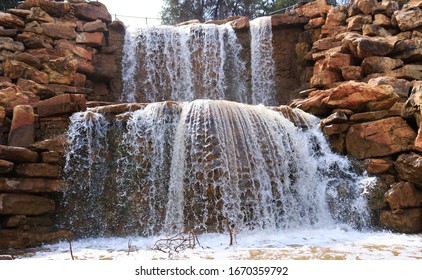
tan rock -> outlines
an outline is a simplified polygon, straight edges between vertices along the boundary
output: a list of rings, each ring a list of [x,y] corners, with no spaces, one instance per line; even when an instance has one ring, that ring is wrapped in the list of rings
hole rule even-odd
[[[7,114],[12,114],[13,110],[14,107],[18,105],[28,105],[35,106],[38,101],[39,101],[39,97],[37,96],[31,92],[24,91],[22,92],[15,88],[10,87],[0,91],[0,106],[2,106],[5,110]]]
[[[391,20],[387,15],[383,14],[375,14],[373,24],[378,26],[387,27],[387,28],[392,26]]]
[[[308,23],[305,27],[306,28],[314,29],[323,26],[326,22],[326,20],[322,17],[318,17],[316,18],[310,19]]]
[[[17,147],[0,145],[0,159],[3,159],[8,160],[14,162],[36,162],[40,159],[38,153],[22,147]]]
[[[366,75],[374,73],[383,73],[388,72],[404,65],[403,61],[399,59],[393,59],[388,57],[372,56],[370,57],[366,57],[363,61],[361,65],[362,69],[362,72]]]
[[[49,83],[53,84],[57,84],[70,85],[73,83],[74,76],[76,72],[77,66],[76,62],[63,57],[64,58],[60,58],[53,60],[51,60],[43,65],[45,71],[48,75]]]
[[[327,88],[329,87],[336,82],[340,81],[341,80],[341,76],[338,72],[327,69],[325,69],[313,76],[312,76],[310,81],[311,87],[323,88]]]
[[[387,37],[391,36],[391,33],[381,26],[376,25],[372,24],[364,24],[362,27],[362,34],[365,36],[369,36],[373,37],[376,36],[383,37]]]
[[[348,33],[343,40],[343,45],[351,51],[353,55],[359,58],[363,59],[370,56],[385,56],[390,53],[391,53],[394,48],[395,42],[398,40],[394,38],[374,37],[367,37],[354,33]]]
[[[419,123],[419,127],[417,136],[415,140],[415,149],[419,151],[420,152],[422,152],[422,123]]]
[[[40,101],[37,106],[37,111],[39,116],[41,117],[57,115],[66,114],[70,114],[75,112],[84,111],[86,108],[86,100],[84,95],[72,94],[64,94],[62,95],[56,96],[52,98]]]
[[[42,152],[51,151],[55,151],[60,153],[63,154],[65,153],[65,147],[67,144],[67,136],[65,135],[59,135],[52,138],[36,142],[29,147],[33,150],[34,150]]]
[[[346,26],[339,26],[323,25],[321,29],[321,38],[326,37],[334,37],[340,34],[343,34],[348,31]]]
[[[35,135],[35,131],[34,122],[35,118],[32,106],[28,105],[19,105],[14,107],[13,113],[13,117],[8,140],[8,145],[11,146],[23,147],[27,147],[34,142]]]
[[[355,112],[372,111],[382,110],[390,108],[398,99],[398,97],[391,86],[385,85],[375,86],[371,86],[365,83],[360,83],[351,81],[342,84],[335,88],[328,90],[330,93],[323,101],[328,107],[337,108],[349,109]]]
[[[368,83],[370,85],[389,85],[393,87],[394,88],[397,95],[402,98],[407,98],[409,94],[410,89],[410,85],[411,85],[409,81],[403,79],[399,79],[392,77],[384,76],[382,77],[374,78],[369,80]]]
[[[43,48],[39,49],[31,49],[27,51],[29,53],[38,58],[41,62],[42,63],[46,63],[51,60],[57,59],[65,56],[65,53],[62,51],[58,50],[54,50],[46,48]]]
[[[10,78],[12,79],[16,79],[20,78],[29,79],[41,84],[45,84],[48,83],[48,75],[45,73],[40,71],[34,67],[22,62],[13,60],[9,60],[4,63],[4,70],[5,76]]]
[[[34,33],[38,35],[42,35],[44,31],[40,24],[36,21],[33,21],[26,24],[25,27],[24,31],[31,33]]]
[[[88,95],[93,93],[94,92],[92,88],[86,88],[82,87],[70,86],[54,84],[49,84],[45,86],[54,92],[58,95],[61,94],[79,94]]]
[[[346,138],[346,147],[349,154],[359,159],[388,156],[396,153],[408,151],[412,149],[416,134],[412,128],[401,117],[393,117],[372,122],[353,124],[349,129]]]
[[[402,209],[407,208],[422,207],[422,192],[418,190],[414,187],[412,183],[406,182],[399,182],[392,185],[390,190],[386,194],[385,198],[393,212]]]
[[[93,47],[100,47],[102,44],[104,37],[104,33],[100,32],[89,33],[87,32],[77,33],[76,41],[78,44],[82,44]]]
[[[362,79],[362,70],[360,66],[346,66],[342,68],[341,67],[341,71],[343,79],[347,81],[353,80],[357,80],[358,81]]]
[[[315,52],[331,49],[335,47],[341,46],[341,41],[337,41],[335,38],[331,37],[326,37],[328,38],[323,38],[318,40],[313,43],[312,50]]]
[[[75,15],[76,17],[89,21],[94,21],[98,19],[99,19],[109,24],[112,20],[111,14],[108,12],[106,6],[102,5],[98,5],[98,6],[91,3],[82,3],[80,4],[74,4],[72,5],[74,9]]]
[[[49,1],[40,1],[40,7],[48,14],[55,17],[59,18],[63,17],[68,13],[70,12],[71,8],[71,7],[70,3],[63,2]]]
[[[19,78],[17,84],[17,86],[23,90],[24,91],[29,91],[33,93],[41,99],[41,100],[53,97],[55,94],[52,90],[47,87],[47,86],[39,84],[31,80],[27,80],[25,79]]]
[[[400,79],[406,79],[410,81],[415,80],[422,80],[422,65],[416,64],[408,64],[396,69],[389,72],[388,73],[389,77],[394,77]]]
[[[16,8],[18,9],[8,9],[7,12],[16,16],[20,17],[22,19],[26,19],[27,16],[31,14],[31,11],[30,11],[26,9],[22,9]]]
[[[51,199],[43,197],[31,195],[21,194],[0,194],[0,214],[4,215],[8,215],[12,214],[17,215],[40,215],[53,212],[55,208],[55,202]]]
[[[416,153],[412,153],[408,154],[401,154],[397,159],[395,163],[395,167],[397,171],[398,175],[400,179],[414,183],[418,188],[422,188],[422,156]]]
[[[348,13],[349,17],[360,14],[369,15],[374,7],[378,4],[377,1],[373,0],[357,0],[350,2],[350,4],[348,6]]]
[[[354,114],[350,117],[350,121],[355,122],[365,122],[379,120],[389,116],[389,111],[387,110],[384,110],[380,111],[375,111],[359,113]]]
[[[8,173],[12,171],[14,167],[14,163],[9,161],[0,159],[0,174],[3,174]],[[0,179],[1,181],[1,177]],[[0,189],[1,191],[1,187]]]
[[[361,15],[357,15],[347,19],[347,24],[348,22],[347,29],[349,31],[362,31],[362,29],[365,24],[369,24],[372,23],[372,16],[368,15],[367,16]]]
[[[58,192],[63,190],[64,182],[60,180],[56,179],[36,178],[0,178],[0,192],[13,193],[23,192],[28,193],[41,193]]]
[[[326,65],[327,69],[332,70],[339,72],[341,72],[341,69],[347,66],[349,66],[353,65],[354,61],[354,60],[351,54],[348,54],[336,52],[328,55],[326,59]]]
[[[88,61],[92,61],[93,57],[93,53],[85,48],[84,47],[73,44],[66,40],[59,40],[56,45],[56,49],[62,51],[67,57],[75,59],[79,61],[83,61],[84,62]]]
[[[31,14],[28,15],[26,19],[28,21],[47,22],[54,22],[54,19],[49,15],[42,9],[39,7],[32,7],[31,9],[30,7]]]
[[[301,16],[304,16],[310,18],[314,18],[321,17],[322,15],[326,15],[330,10],[331,8],[332,7],[327,4],[325,0],[315,0],[317,1],[310,2],[295,9],[296,13]]]
[[[346,7],[344,5],[340,5],[340,6],[331,7],[327,15],[325,22],[327,25],[336,26],[342,26],[346,25],[347,13]]]
[[[377,176],[372,183],[367,186],[363,196],[367,201],[368,208],[372,210],[378,210],[385,209],[389,206],[388,205],[385,200],[385,194],[389,189],[389,184],[381,176]]]
[[[42,23],[41,26],[43,29],[44,35],[54,39],[65,39],[72,40],[76,38],[77,34],[74,27],[66,24],[60,23]]]
[[[303,26],[308,23],[309,19],[307,17],[303,16],[299,16],[295,14],[291,15],[292,14],[276,14],[271,16],[271,22],[273,27],[282,26],[302,25]]]
[[[391,211],[384,210],[381,212],[380,221],[382,224],[388,227],[393,230],[404,233],[417,233],[422,231],[422,208],[411,208],[395,212]]]
[[[16,164],[15,167],[15,172],[18,176],[27,177],[33,177],[54,178],[60,178],[61,174],[61,168],[59,165],[44,163],[22,163],[20,164]]]
[[[422,10],[419,8],[409,7],[411,8],[405,8],[400,10],[395,13],[395,18],[398,24],[399,28],[403,31],[412,30],[422,26]]]
[[[25,24],[22,18],[19,17],[9,13],[0,12],[0,26],[2,26],[8,28],[14,28],[18,27],[22,28],[26,25]]]
[[[393,161],[389,158],[368,158],[370,159],[365,159],[364,163],[365,167],[368,173],[377,174],[383,173],[387,171],[393,167],[394,165]]]

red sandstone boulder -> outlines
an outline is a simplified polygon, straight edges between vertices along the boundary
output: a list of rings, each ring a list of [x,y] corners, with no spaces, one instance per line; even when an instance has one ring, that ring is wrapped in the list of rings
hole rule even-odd
[[[49,83],[52,84],[56,84],[71,85],[73,81],[75,73],[76,73],[77,65],[74,60],[70,60],[64,57],[53,60],[51,60],[47,63],[43,64],[44,70],[48,75]]]
[[[325,22],[326,25],[337,26],[342,26],[346,25],[347,13],[346,7],[344,5],[340,5],[340,6],[331,7],[327,15]]]
[[[393,87],[394,88],[397,95],[402,98],[406,98],[407,99],[410,89],[410,85],[411,85],[409,81],[403,79],[399,79],[392,77],[383,76],[383,77],[374,78],[369,80],[367,85],[389,85]]]
[[[45,73],[40,71],[34,67],[22,62],[13,60],[9,60],[4,63],[4,70],[5,76],[10,78],[13,79],[23,78],[32,80],[38,83],[44,84],[48,83],[48,75]]]
[[[395,167],[397,171],[398,175],[400,179],[414,183],[418,188],[422,188],[422,156],[416,153],[411,153],[409,154],[401,154],[397,159],[395,163]]]
[[[393,59],[388,57],[372,56],[370,57],[366,57],[363,61],[361,65],[362,69],[362,72],[366,75],[374,73],[385,73],[390,71],[396,68],[400,67],[404,65],[403,61],[399,59]]]
[[[379,157],[391,155],[400,152],[408,151],[412,149],[416,136],[416,134],[412,128],[400,117],[393,117],[372,122],[353,124],[348,130],[346,138],[346,147],[349,154],[359,159],[363,159],[373,157]]]
[[[8,143],[9,146],[27,147],[34,142],[35,132],[34,122],[35,118],[34,114],[33,109],[30,105],[19,105],[14,108],[13,113],[13,117],[11,126],[9,134]]]
[[[106,6],[102,5],[103,4],[97,5],[92,2],[90,3],[72,4],[73,7],[75,12],[75,16],[81,19],[92,21],[99,19],[109,24],[112,20],[111,14],[108,12]]]
[[[22,29],[25,25],[24,21],[19,17],[8,13],[0,12],[0,26],[12,28],[21,27]]]
[[[422,208],[412,208],[408,209],[404,209],[396,212],[390,211],[385,210],[381,212],[380,218],[380,222],[389,228],[399,232],[406,233],[416,233],[422,231]]]
[[[397,38],[390,37],[386,38],[382,37],[368,37],[364,36],[354,33],[348,33],[344,38],[342,42],[344,46],[348,48],[352,53],[356,57],[363,59],[367,57],[374,56],[385,56],[393,51]]]
[[[53,212],[55,208],[55,202],[51,199],[39,196],[30,195],[22,194],[0,194],[0,214],[4,215],[8,215],[12,214],[17,215],[40,215]]]
[[[0,159],[3,159],[8,160],[14,162],[37,162],[39,159],[38,153],[22,147],[17,147],[0,145]]]
[[[29,91],[33,93],[41,99],[41,100],[53,97],[55,94],[53,91],[44,85],[39,84],[31,80],[27,80],[25,79],[19,78],[17,83],[18,84],[16,85],[24,91]]]
[[[385,85],[375,86],[371,86],[365,83],[360,83],[351,81],[342,84],[335,88],[327,90],[329,93],[327,97],[323,101],[328,107],[337,108],[349,109],[355,112],[370,111],[382,110],[390,108],[398,99],[398,97],[391,86]]]
[[[98,20],[92,22],[88,22],[84,24],[82,30],[85,32],[103,32],[107,31],[107,28],[105,23],[100,20],[96,19]]]
[[[18,176],[27,177],[33,177],[54,178],[60,178],[61,174],[61,168],[59,165],[44,163],[23,163],[21,164],[16,164],[15,167],[15,172]]]
[[[412,7],[408,7],[410,8],[405,8],[398,11],[394,14],[395,20],[396,20],[399,27],[402,31],[412,30],[422,26],[422,11],[420,8]]]
[[[104,33],[100,32],[89,33],[87,32],[81,32],[83,33],[78,33],[76,39],[76,43],[81,44],[82,44],[93,47],[100,47],[102,44],[104,37]]]
[[[331,6],[327,4],[325,0],[315,0],[317,1],[310,2],[295,9],[296,13],[301,16],[305,16],[309,18],[314,18],[319,17],[326,14],[330,11],[331,7]]]
[[[402,209],[407,208],[422,207],[422,192],[418,190],[414,187],[412,183],[406,182],[399,182],[392,185],[390,190],[386,194],[385,198],[393,212]]]
[[[383,173],[387,171],[392,168],[394,164],[392,160],[388,158],[368,158],[370,159],[365,159],[364,163],[365,167],[368,173],[377,174]]]
[[[18,61],[25,63],[38,69],[38,70],[41,69],[42,66],[40,60],[36,57],[28,53],[22,53],[15,55],[10,59]]]
[[[70,3],[52,1],[44,0],[45,1],[40,1],[39,5],[46,13],[52,16],[60,18],[60,17],[64,17],[66,14],[70,12],[71,8],[71,7]]]
[[[9,161],[0,159],[0,174],[3,174],[8,173],[12,171],[14,167],[14,163]],[[1,180],[3,178],[0,178],[0,182]],[[0,190],[1,192],[1,188],[0,186]],[[0,183],[1,185],[1,181]]]
[[[336,82],[341,81],[341,75],[336,71],[331,70],[327,69],[325,69],[311,77],[310,83],[311,87],[322,88],[327,88],[329,87]]]
[[[33,7],[30,9],[31,13],[27,16],[26,20],[29,21],[34,21],[47,23],[48,22],[54,22],[54,19],[42,9],[39,7]]]
[[[64,183],[63,181],[55,179],[35,178],[0,178],[0,192],[5,193],[15,193],[19,192],[34,193],[38,193],[57,192],[61,191]]]
[[[64,94],[62,95],[56,96],[52,98],[41,101],[38,103],[37,108],[38,115],[41,117],[57,115],[66,114],[71,114],[75,112],[82,111],[86,110],[86,100],[84,95],[74,94]]]
[[[42,23],[41,26],[43,29],[44,34],[49,37],[55,39],[67,39],[72,40],[76,38],[77,34],[74,27],[73,26],[61,23]]]
[[[364,25],[371,24],[372,22],[372,16],[368,15],[367,16],[361,15],[357,15],[347,19],[346,22],[348,23],[347,28],[348,31],[362,31]]]

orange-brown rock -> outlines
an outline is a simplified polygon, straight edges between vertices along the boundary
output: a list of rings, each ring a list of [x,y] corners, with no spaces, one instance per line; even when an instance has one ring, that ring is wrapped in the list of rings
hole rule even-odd
[[[25,79],[19,78],[17,83],[18,84],[16,85],[24,91],[29,91],[33,93],[41,99],[41,100],[53,97],[55,94],[53,91],[44,85],[39,84],[31,80],[27,80]]]
[[[378,5],[378,2],[375,0],[354,0],[353,2],[352,0],[348,6],[348,13],[349,17],[360,14],[368,15],[371,13],[372,9]]]
[[[383,14],[375,14],[373,24],[376,25],[384,27],[391,27],[392,23],[391,24],[391,20],[387,15]]]
[[[82,44],[93,47],[99,47],[101,46],[104,39],[104,33],[100,32],[89,33],[87,32],[81,32],[83,33],[78,33],[76,39],[76,43],[81,44]]]
[[[363,75],[362,74],[362,70],[360,66],[346,66],[342,68],[341,69],[342,76],[345,81],[356,80],[361,80]]]
[[[71,60],[64,57],[53,60],[51,60],[43,65],[44,71],[48,74],[49,84],[55,84],[70,85],[72,84],[77,67],[76,61],[72,60]]]
[[[41,26],[43,29],[44,35],[54,39],[65,39],[72,40],[76,38],[77,34],[74,27],[73,26],[61,23],[42,23]]]
[[[46,48],[43,48],[39,49],[31,49],[27,51],[29,53],[38,58],[41,62],[41,63],[45,63],[51,60],[52,60],[65,56],[65,53],[62,51],[58,50],[54,50]]]
[[[329,37],[320,39],[319,40],[314,42],[312,48],[313,52],[316,52],[331,49],[335,47],[341,46],[341,41],[337,41],[335,38],[331,37]]]
[[[370,159],[365,159],[364,164],[366,169],[368,173],[377,174],[383,173],[387,171],[393,167],[394,166],[394,162],[389,158],[368,158]]]
[[[389,116],[389,111],[387,110],[383,110],[379,111],[375,111],[359,113],[354,114],[350,117],[350,121],[355,122],[366,122],[373,121],[385,118],[385,117]]]
[[[18,27],[23,28],[25,25],[25,23],[22,18],[19,17],[8,13],[0,12],[0,26],[6,27],[9,28],[14,28]]]
[[[36,21],[33,21],[26,24],[25,27],[24,31],[30,33],[34,33],[40,35],[44,34],[43,33],[43,29],[40,24]]]
[[[47,198],[39,196],[23,194],[0,194],[0,214],[7,215],[12,215],[10,214],[19,215],[40,215],[53,212],[55,208],[55,204],[54,200]]]
[[[401,59],[406,62],[410,62],[409,63],[421,61],[422,57],[422,39],[421,37],[419,37],[400,40],[395,44],[394,51],[394,57],[397,58]]]
[[[398,100],[398,96],[395,93],[393,88],[387,85],[371,86],[365,83],[362,83],[351,81],[342,84],[335,88],[328,89],[329,94],[323,101],[328,107],[337,108],[349,109],[355,112],[372,111],[388,109]]]
[[[111,14],[107,11],[107,9],[103,4],[99,3],[101,5],[97,5],[93,2],[88,3],[74,4],[73,5],[74,10],[76,18],[77,17],[88,21],[93,21],[99,19],[109,24],[112,20]]]
[[[322,88],[327,88],[329,87],[336,82],[340,81],[341,79],[341,75],[336,71],[325,69],[311,77],[310,83],[311,87]]]
[[[331,7],[327,15],[325,22],[326,25],[337,26],[342,26],[346,25],[347,13],[346,7],[344,5],[340,5],[340,6]]]
[[[362,72],[366,75],[374,73],[379,73],[388,72],[404,65],[403,61],[399,59],[393,59],[388,57],[372,56],[370,57],[366,57],[363,61],[361,65],[362,69]]]
[[[59,135],[48,139],[36,142],[29,147],[33,150],[34,150],[42,152],[49,151],[55,151],[60,153],[63,154],[65,153],[65,148],[67,141],[67,136],[65,135]]]
[[[368,15],[367,16],[361,15],[357,15],[347,19],[347,24],[348,22],[347,29],[349,31],[362,31],[364,25],[372,23],[372,16]]]
[[[29,79],[34,81],[38,83],[44,84],[48,83],[48,75],[45,73],[40,71],[34,67],[22,62],[13,60],[9,60],[4,63],[4,68],[5,76],[6,76],[12,79],[16,79],[20,78]]]
[[[37,111],[39,116],[41,117],[57,115],[65,114],[69,114],[80,111],[84,111],[86,108],[86,100],[84,95],[74,94],[64,94],[62,95],[56,96],[52,98],[40,101],[37,106]]]
[[[296,13],[301,16],[305,16],[309,18],[315,18],[323,16],[321,15],[325,15],[330,11],[331,7],[331,6],[327,4],[325,0],[315,0],[317,1],[310,2],[295,9]]]
[[[25,46],[26,48],[31,49],[35,49],[44,48],[53,49],[52,45],[53,43],[53,39],[49,38],[49,37],[31,32],[26,32],[26,31],[22,33],[17,35],[17,41],[22,42]]]
[[[52,16],[60,18],[60,17],[64,17],[66,14],[70,12],[71,8],[71,7],[70,3],[51,1],[46,0],[48,1],[40,1],[39,5],[46,13]]]
[[[61,168],[59,165],[44,163],[22,163],[20,164],[16,164],[15,167],[15,172],[18,176],[27,177],[33,177],[54,178],[60,178],[61,174]]]
[[[81,29],[85,32],[103,32],[107,31],[107,27],[105,23],[98,19],[92,22],[88,22],[83,25],[83,29]]]
[[[40,60],[36,57],[30,54],[25,52],[26,53],[21,53],[13,56],[13,57],[10,58],[13,60],[20,61],[25,63],[38,69],[41,69],[41,65],[42,67]]]
[[[242,17],[237,19],[233,21],[232,20],[231,26],[232,26],[234,30],[240,30],[249,29],[250,27],[250,23],[248,18],[246,17]]]
[[[416,153],[412,153],[408,154],[401,154],[397,159],[395,163],[395,167],[397,171],[398,175],[400,179],[414,183],[417,188],[422,188],[422,156]]]
[[[400,117],[393,117],[372,122],[353,124],[348,130],[346,138],[346,147],[349,154],[359,159],[388,156],[396,153],[408,151],[412,149],[416,136],[416,134],[412,128]]]
[[[404,209],[396,212],[385,210],[382,211],[380,217],[380,222],[389,228],[399,232],[406,233],[416,233],[422,231],[422,208],[410,208],[408,209]]]
[[[395,13],[395,20],[396,20],[399,27],[402,31],[412,30],[422,26],[422,10],[419,8],[411,7],[409,8],[405,8],[400,10]]]
[[[416,64],[406,64],[404,66],[391,71],[388,74],[389,76],[401,79],[406,79],[410,81],[415,80],[422,80],[422,65]]]
[[[70,93],[71,94],[83,94],[88,95],[93,93],[93,89],[89,88],[72,86],[63,85],[55,84],[49,84],[45,86],[48,88],[57,94],[57,95],[62,94]]]
[[[393,87],[394,88],[397,95],[402,98],[407,98],[409,94],[410,88],[410,82],[406,80],[402,79],[398,79],[393,77],[384,76],[382,77],[374,78],[369,80],[368,83],[370,85],[389,85]]]
[[[326,20],[322,17],[318,17],[316,18],[310,19],[308,23],[305,27],[307,29],[314,29],[323,26],[326,22]]]
[[[392,185],[390,190],[386,193],[385,198],[393,212],[402,209],[407,208],[422,207],[422,192],[414,187],[412,183],[406,182],[399,182]]]
[[[365,36],[369,36],[373,37],[374,36],[383,37],[387,37],[391,36],[391,33],[383,27],[372,24],[364,24],[362,28],[362,34]]]
[[[330,124],[323,127],[323,131],[324,133],[328,138],[328,140],[332,149],[337,152],[343,154],[346,152],[345,140],[346,134],[350,126],[350,124],[344,123],[342,124]]]
[[[41,162],[45,163],[58,164],[62,164],[63,162],[63,157],[59,152],[55,151],[47,151],[41,153]]]
[[[420,123],[419,126],[418,132],[417,136],[415,140],[415,148],[417,151],[422,152],[422,123]]]
[[[16,52],[20,51],[20,52],[25,50],[25,46],[20,42],[17,42],[12,39],[13,38],[0,37],[0,50],[3,50],[12,52]]]
[[[87,61],[91,61],[93,57],[93,53],[85,48],[84,47],[73,44],[66,40],[59,40],[56,45],[56,49],[62,51],[67,57],[75,59],[79,61],[83,61],[83,62]]]
[[[21,89],[17,88],[9,87],[8,88],[0,90],[0,106],[4,107],[6,111],[6,113],[8,113],[12,114],[13,110],[14,107],[18,105],[29,105],[34,106],[38,103],[39,99],[40,98],[33,93],[28,91],[18,91]]]
[[[8,139],[8,145],[11,146],[23,147],[27,147],[34,142],[35,132],[34,122],[35,118],[32,106],[28,105],[19,105],[14,107],[13,113],[13,117]]]
[[[303,100],[293,100],[291,104],[289,105],[292,107],[299,108],[307,112],[312,114],[321,116],[323,115],[327,115],[328,111],[326,104],[322,101],[329,95],[329,91],[325,90],[317,90],[319,91],[314,91],[309,94],[309,97]]]
[[[78,87],[85,87],[86,85],[86,75],[78,73],[75,73],[74,77],[73,86]]]
[[[349,66],[353,65],[354,61],[352,55],[338,52],[333,52],[335,53],[330,53],[326,58],[326,65],[327,69],[332,70],[339,72],[341,72],[341,69],[347,66]]]
[[[5,193],[23,193],[21,192],[30,193],[42,193],[57,192],[61,191],[64,185],[63,181],[57,179],[35,178],[5,178],[1,177],[0,180],[0,192]]]
[[[354,33],[348,33],[344,38],[342,42],[344,46],[348,48],[352,53],[356,57],[363,59],[370,56],[385,56],[390,53],[391,53],[394,48],[395,42],[398,40],[393,38],[375,37],[370,37],[364,36]]]
[[[18,248],[22,248],[32,246],[39,246],[47,243],[56,242],[62,240],[69,240],[73,239],[74,234],[68,231],[61,230],[53,232],[45,233],[37,233],[26,231],[11,229],[5,230],[0,230],[0,249]]]
[[[0,159],[0,173],[3,174],[8,173],[12,171],[14,166],[14,163],[9,161]],[[1,187],[0,189],[1,191]]]
[[[32,7],[31,9],[30,7],[31,14],[28,15],[26,19],[28,21],[34,21],[46,23],[47,22],[54,22],[54,19],[42,9],[39,7]]]
[[[90,75],[88,75],[88,77],[90,76],[101,80],[106,79],[112,79],[116,74],[117,70],[117,66],[115,62],[115,57],[112,55],[102,54],[98,54],[96,55],[95,55],[92,62],[95,69],[94,73]]]
[[[273,27],[282,26],[300,25],[304,25],[308,23],[309,19],[307,17],[303,16],[294,15],[286,14],[276,14],[271,16],[271,22]]]
[[[0,145],[0,159],[3,159],[8,160],[14,162],[36,162],[40,159],[38,153],[22,147],[17,147]]]

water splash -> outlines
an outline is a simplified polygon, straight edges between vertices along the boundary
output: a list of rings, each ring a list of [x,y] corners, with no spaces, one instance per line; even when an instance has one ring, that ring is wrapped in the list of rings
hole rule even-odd
[[[275,65],[273,57],[272,30],[271,17],[260,17],[250,21],[251,52],[252,87],[253,96],[252,100],[252,104],[262,104],[269,105],[276,104],[274,96],[276,91],[275,78]]]
[[[225,101],[197,100],[189,103],[166,102],[150,104],[143,109],[116,117],[116,121],[107,130],[116,132],[107,134],[110,151],[106,152],[107,147],[102,142],[83,140],[100,134],[84,134],[86,116],[75,115],[83,120],[73,121],[70,131],[73,136],[70,141],[72,145],[67,158],[67,168],[85,174],[90,170],[89,165],[81,164],[80,160],[91,143],[100,143],[98,150],[113,158],[106,161],[117,162],[117,166],[102,165],[101,176],[117,178],[107,181],[107,188],[116,191],[104,200],[100,196],[104,187],[91,189],[92,184],[102,184],[104,180],[89,182],[85,180],[75,187],[84,194],[95,193],[96,202],[79,200],[73,207],[85,208],[85,203],[95,204],[114,218],[115,223],[105,222],[105,231],[117,236],[130,234],[153,235],[162,232],[172,233],[194,228],[204,232],[225,231],[227,222],[238,230],[320,228],[344,223],[360,228],[368,225],[369,215],[365,202],[360,194],[362,177],[355,173],[347,159],[331,152],[325,139],[318,127],[318,119],[297,109],[279,107],[272,110],[260,105],[248,105]],[[102,119],[97,116],[98,128],[104,129]]]

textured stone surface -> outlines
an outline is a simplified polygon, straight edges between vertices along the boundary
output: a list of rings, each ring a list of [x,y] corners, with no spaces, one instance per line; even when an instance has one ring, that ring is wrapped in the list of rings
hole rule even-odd
[[[412,8],[403,9],[399,11],[395,14],[395,18],[398,24],[399,28],[403,31],[412,30],[422,26],[422,10],[419,8],[414,8],[410,7]]]
[[[394,166],[394,162],[390,159],[376,158],[372,158],[368,159],[365,159],[364,163],[366,171],[373,174],[375,174],[384,173],[390,169]]]
[[[0,159],[0,173],[3,174],[8,173],[12,171],[14,166],[14,163],[9,161]]]
[[[103,5],[94,5],[92,1],[91,3],[87,3],[75,4],[71,5],[74,7],[75,15],[76,17],[90,21],[94,21],[98,19],[99,19],[105,22],[110,23],[112,20],[111,14],[107,11],[107,8]]]
[[[97,47],[101,46],[104,39],[104,33],[100,32],[89,33],[87,32],[77,33],[76,41],[78,44],[82,44],[93,47]]]
[[[61,174],[61,168],[59,165],[44,163],[23,163],[21,164],[16,164],[15,167],[15,172],[18,176],[29,177],[34,177],[55,178],[60,178]]]
[[[55,179],[37,178],[0,178],[0,192],[7,193],[19,193],[23,192],[28,193],[36,193],[57,192],[62,191],[64,185],[63,181]]]
[[[15,162],[36,162],[38,161],[39,157],[38,153],[22,147],[17,147],[0,145],[0,159],[3,159]]]
[[[0,249],[19,248],[34,246],[38,246],[42,245],[46,243],[55,242],[62,240],[71,239],[73,238],[73,233],[66,231],[62,230],[48,233],[35,233],[19,230],[10,229],[8,230],[0,230]]]
[[[406,182],[399,182],[392,185],[390,190],[386,194],[385,198],[389,205],[392,210],[396,211],[400,209],[409,208],[422,207],[422,192],[414,187],[412,183]]]
[[[372,122],[353,124],[349,129],[346,138],[346,142],[347,152],[353,156],[360,159],[375,157],[380,157],[394,154],[400,152],[408,151],[412,149],[416,136],[416,134],[412,128],[400,117],[393,117]]]
[[[4,214],[25,215],[40,215],[53,212],[55,208],[55,202],[51,199],[39,196],[23,194],[0,194],[0,214]]]
[[[9,60],[4,63],[4,68],[5,76],[10,78],[12,79],[16,79],[20,78],[29,79],[41,84],[45,84],[48,83],[48,75],[45,73],[40,71],[34,67],[22,62],[13,60]]]
[[[422,156],[416,153],[411,153],[409,154],[401,154],[397,159],[395,163],[395,167],[397,171],[398,175],[400,179],[414,183],[418,188],[422,188]]]
[[[43,29],[44,34],[49,37],[56,39],[67,39],[71,40],[76,38],[77,34],[74,27],[66,24],[60,23],[42,23],[41,26]]]
[[[49,83],[56,84],[71,85],[73,81],[77,68],[77,64],[74,60],[70,60],[66,58],[62,57],[54,60],[51,60],[43,65],[44,66],[44,70],[48,75]]]
[[[397,212],[389,211],[385,210],[381,212],[380,220],[382,224],[383,224],[389,228],[399,232],[406,233],[416,233],[422,231],[422,208],[412,208],[410,209],[405,209]]]
[[[13,117],[8,140],[8,145],[13,146],[23,147],[27,147],[34,142],[35,136],[35,131],[34,122],[35,118],[32,106],[28,105],[19,105],[14,107],[13,113]]]
[[[392,38],[378,37],[368,37],[364,36],[354,33],[347,34],[343,40],[343,45],[347,47],[352,53],[356,57],[363,59],[370,56],[384,56],[392,52],[397,39]]]
[[[371,56],[373,57],[366,57],[363,61],[361,66],[362,68],[363,73],[367,75],[369,74],[376,73],[388,72],[396,68],[400,67],[404,65],[403,61],[399,59],[394,59],[387,57]]]
[[[316,1],[308,3],[297,8],[296,10],[297,14],[311,18],[316,18],[328,13],[332,7],[327,4],[325,0],[316,0]]]
[[[14,28],[19,27],[24,27],[25,24],[23,20],[19,17],[9,13],[0,12],[0,26],[6,27],[10,27]]]
[[[86,109],[86,100],[84,95],[74,94],[64,94],[48,99],[39,102],[37,106],[37,112],[40,117],[64,114],[70,114],[74,112],[82,111]]]

